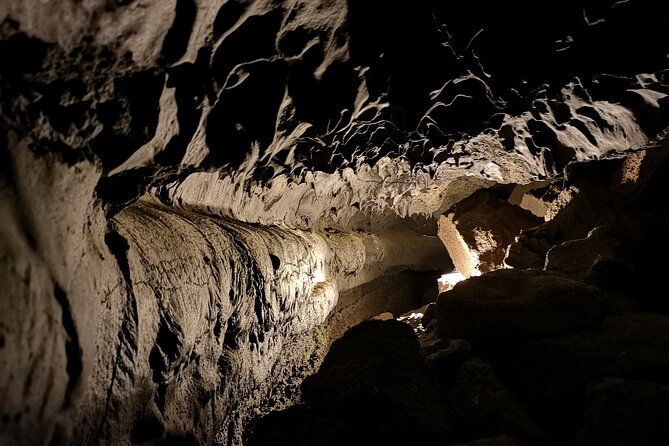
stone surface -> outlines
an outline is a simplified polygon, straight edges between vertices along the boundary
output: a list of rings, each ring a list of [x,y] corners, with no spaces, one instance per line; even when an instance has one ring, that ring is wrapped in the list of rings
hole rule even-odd
[[[347,444],[403,444],[415,442],[446,442],[451,433],[451,417],[446,401],[442,399],[436,382],[430,373],[412,329],[406,324],[392,320],[388,321],[366,321],[352,328],[333,344],[319,371],[304,380],[302,398],[304,406],[269,416],[257,425],[248,442],[249,445],[275,444],[322,444],[326,445]]]
[[[607,318],[597,333],[550,337],[539,339],[522,339],[498,341],[490,340],[474,345],[480,353],[493,364],[500,381],[515,393],[533,415],[539,425],[549,436],[566,441],[581,427],[583,400],[588,383],[612,377],[617,378],[665,383],[669,374],[669,318],[665,315],[646,313],[627,313]]]
[[[546,263],[546,255],[554,247],[562,243],[588,238],[589,232],[600,226],[615,228],[614,237],[630,239],[639,236],[641,231],[639,217],[630,201],[620,194],[610,189],[605,185],[582,181],[566,186],[551,204],[548,215],[551,219],[543,224],[525,230],[509,248],[506,263],[515,268],[544,268]]]
[[[548,216],[550,220],[539,226],[525,230],[509,248],[505,262],[513,267],[523,269],[544,269],[560,271],[574,278],[587,281],[604,289],[616,298],[616,303],[623,309],[668,312],[669,302],[659,297],[653,290],[660,286],[661,266],[648,252],[665,250],[669,245],[669,240],[666,235],[669,224],[665,202],[661,194],[667,167],[667,142],[663,139],[643,150],[633,152],[625,156],[599,163],[582,162],[569,165],[562,191],[550,202]]]
[[[666,422],[666,416],[669,411],[669,385],[652,382],[612,379],[589,384],[586,393],[584,427],[577,435],[575,445],[593,445],[597,444],[618,445],[642,444],[652,446],[666,445],[669,440],[669,427]]]
[[[644,311],[667,311],[667,300],[651,292],[662,281],[664,265],[650,260],[646,253],[666,248],[665,163],[650,148],[665,148],[668,98],[666,19],[660,2],[547,3],[538,9],[528,3],[446,2],[389,2],[230,0],[5,0],[0,2],[0,339],[0,443],[13,445],[240,444],[242,431],[254,418],[298,400],[300,380],[317,368],[334,335],[389,306],[429,298],[436,276],[453,268],[435,232],[435,218],[480,188],[521,186],[561,177],[574,160],[590,173],[609,158],[647,149],[636,181],[609,185],[645,216],[631,226],[643,235],[632,239],[627,261],[636,280],[624,293]],[[597,220],[596,194],[571,211],[563,205],[581,200],[573,188],[545,215],[566,214],[557,234],[527,234],[542,269],[548,249],[567,240],[583,239],[597,225],[619,226],[620,219]],[[600,268],[592,280],[604,285],[615,269]],[[393,286],[396,292],[385,303],[381,297]],[[402,287],[396,277],[410,277]]]
[[[584,281],[590,276],[597,263],[618,257],[618,253],[621,249],[622,243],[610,227],[598,226],[591,230],[585,238],[566,241],[550,249],[546,255],[545,270],[559,272],[573,279]]]
[[[516,185],[510,194],[508,199],[509,203],[518,206],[531,212],[538,217],[544,218],[548,211],[550,193],[546,193],[552,190],[551,184],[555,180],[544,180],[525,184]]]
[[[480,438],[502,434],[513,435],[540,443],[546,439],[544,435],[510,391],[500,384],[491,366],[480,359],[474,358],[464,363],[460,368],[458,376],[453,389],[454,406],[458,416],[458,429],[475,438]]]
[[[437,315],[440,335],[450,338],[467,338],[509,336],[543,336],[595,329],[604,317],[609,307],[609,299],[601,290],[556,273],[538,270],[510,270],[506,269],[491,272],[460,282],[451,290],[440,295],[437,304]]]
[[[508,247],[520,233],[522,229],[536,226],[543,222],[527,211],[511,204],[496,195],[492,190],[480,190],[459,202],[446,213],[439,218],[439,236],[446,247],[457,271],[467,277],[481,273],[503,268]]]

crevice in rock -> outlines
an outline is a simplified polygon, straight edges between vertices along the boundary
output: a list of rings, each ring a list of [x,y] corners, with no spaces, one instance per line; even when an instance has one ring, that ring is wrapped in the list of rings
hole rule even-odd
[[[228,80],[231,73],[236,66],[258,60],[271,58],[276,52],[275,40],[282,18],[282,9],[277,9],[260,15],[253,15],[246,18],[229,34],[225,38],[215,50],[211,63],[212,75],[219,87],[229,86],[235,83]],[[236,4],[233,0],[230,4]]]
[[[55,283],[54,292],[54,296],[61,308],[62,312],[61,316],[63,325],[67,338],[65,345],[65,349],[67,361],[66,368],[68,377],[68,381],[64,398],[64,407],[68,407],[71,402],[72,394],[80,379],[83,369],[83,359],[82,352],[79,341],[79,336],[73,316],[71,307],[67,295],[59,285]]]
[[[176,3],[174,20],[163,42],[161,53],[165,63],[169,64],[177,61],[183,56],[187,49],[189,40],[197,13],[197,6],[194,0],[177,0]]]
[[[120,328],[117,338],[118,342],[115,352],[113,366],[110,381],[107,385],[104,411],[100,419],[95,437],[99,440],[105,425],[108,421],[108,417],[112,404],[113,393],[119,372],[128,374],[132,374],[131,365],[138,349],[137,338],[137,330],[139,325],[137,303],[133,288],[127,255],[129,248],[128,241],[111,226],[105,235],[104,240],[110,252],[115,258],[123,279],[123,283],[127,301],[125,306]]]
[[[207,119],[206,140],[210,150],[207,160],[208,164],[215,166],[226,166],[238,170],[246,159],[253,160],[247,151],[248,147],[255,147],[255,151],[264,150],[271,143],[274,137],[277,112],[283,98],[285,87],[285,64],[279,60],[259,60],[243,66],[244,75],[239,82],[229,86],[221,91],[217,101]],[[260,111],[252,106],[261,103],[266,104]]]
[[[166,84],[166,88],[175,88],[175,98],[177,105],[177,117],[179,128],[178,134],[172,137],[162,151],[156,155],[155,160],[159,165],[168,166],[180,163],[185,155],[188,146],[197,128],[202,114],[201,105],[206,92],[205,81],[208,72],[206,64],[209,53],[207,47],[199,51],[195,63],[185,63],[174,66],[169,69]]]
[[[213,23],[213,36],[216,40],[220,38],[222,34],[229,30],[242,16],[246,8],[246,2],[239,0],[229,0],[222,5],[219,9]]]
[[[179,328],[174,322],[169,320],[164,311],[160,316],[160,321],[154,347],[152,349],[149,356],[149,363],[153,371],[153,381],[158,384],[167,378],[166,374],[172,367],[172,363],[179,357],[180,349],[182,345],[179,335]]]
[[[164,85],[165,75],[160,69],[152,69],[137,72],[123,78],[115,80],[114,85],[117,97],[110,101],[102,102],[97,107],[98,118],[106,126],[90,142],[90,147],[102,161],[106,172],[109,172],[123,163],[140,147],[148,142],[154,135],[158,123],[159,111],[159,100]]]
[[[234,314],[228,319],[225,332],[223,343],[224,346],[231,350],[235,350],[238,346],[238,342],[237,338],[240,332],[238,318],[237,314],[232,313]]]

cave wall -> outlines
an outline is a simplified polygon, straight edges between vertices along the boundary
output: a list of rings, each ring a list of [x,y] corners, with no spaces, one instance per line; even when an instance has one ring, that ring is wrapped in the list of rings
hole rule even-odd
[[[522,184],[555,177],[571,162],[610,157],[644,146],[668,124],[665,19],[653,2],[564,2],[548,5],[551,15],[525,1],[488,6],[473,2],[461,6],[421,0],[411,5],[345,1],[85,0],[21,0],[0,3],[0,274],[3,292],[0,304],[0,441],[9,444],[236,444],[244,423],[262,406],[277,383],[309,373],[326,347],[320,326],[338,315],[332,334],[385,307],[381,290],[401,289],[396,280],[415,280],[401,271],[445,271],[453,266],[436,234],[435,217],[475,190],[501,184]]]

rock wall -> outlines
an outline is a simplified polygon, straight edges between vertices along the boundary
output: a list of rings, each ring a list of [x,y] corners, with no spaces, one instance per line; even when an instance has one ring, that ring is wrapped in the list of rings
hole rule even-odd
[[[122,441],[139,444],[180,438],[203,444],[234,439],[242,423],[261,403],[273,386],[322,346],[311,342],[314,328],[323,323],[336,304],[339,292],[355,288],[387,272],[409,268],[430,270],[450,265],[439,239],[398,228],[390,237],[358,232],[292,230],[216,218],[168,207],[156,200],[142,199],[106,221],[100,201],[93,198],[92,188],[100,175],[100,167],[86,161],[68,165],[54,153],[41,157],[18,147],[12,149],[12,172],[34,171],[35,176],[15,176],[3,186],[4,223],[3,252],[3,282],[9,288],[3,300],[3,376],[0,388],[5,396],[2,439],[10,444],[38,444],[51,438],[55,443],[112,444]],[[397,246],[414,245],[400,253]],[[65,207],[69,218],[59,217]]]
[[[11,445],[58,444],[237,444],[246,422],[278,401],[289,404],[292,383],[316,368],[332,337],[376,311],[400,311],[403,303],[422,301],[430,291],[419,282],[453,267],[437,235],[435,218],[475,190],[501,184],[526,184],[559,176],[570,162],[609,157],[649,144],[668,123],[665,20],[656,5],[641,1],[549,5],[551,21],[530,2],[491,6],[418,2],[409,7],[400,3],[331,1],[151,0],[7,0],[0,4],[0,275],[0,442]]]

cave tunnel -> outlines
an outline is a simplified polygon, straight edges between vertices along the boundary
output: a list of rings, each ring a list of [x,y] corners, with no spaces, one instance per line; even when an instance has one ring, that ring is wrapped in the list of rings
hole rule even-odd
[[[665,446],[669,444],[669,305],[665,280],[669,247],[669,201],[665,195],[669,166],[669,20],[660,1],[602,0],[469,2],[346,0],[2,0],[0,12],[0,446],[241,445]]]

